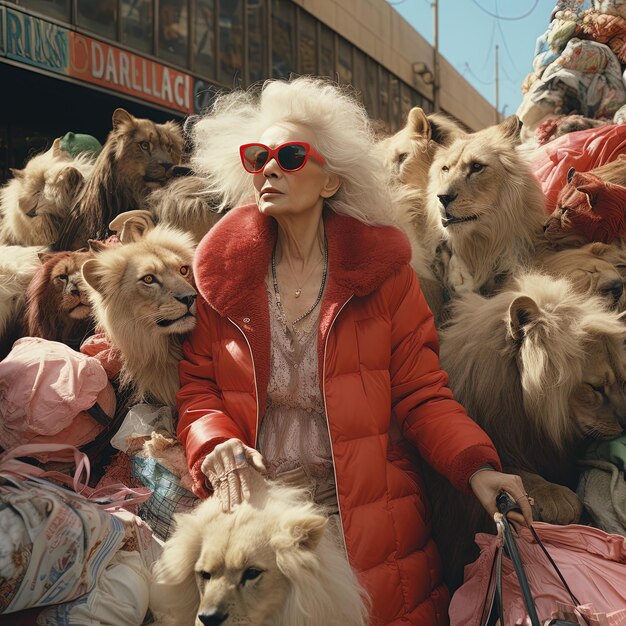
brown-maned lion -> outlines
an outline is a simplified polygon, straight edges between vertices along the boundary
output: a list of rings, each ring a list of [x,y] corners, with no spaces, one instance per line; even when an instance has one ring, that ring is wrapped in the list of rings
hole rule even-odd
[[[22,170],[12,170],[13,177],[0,192],[0,243],[28,246],[50,245],[58,238],[61,225],[71,208],[74,199],[93,169],[93,164],[88,157],[80,157],[72,159],[60,149],[60,140],[56,139],[49,150],[30,159]]]
[[[180,129],[175,122],[156,124],[149,120],[136,118],[123,109],[117,108],[112,115],[113,128],[95,163],[94,171],[82,190],[62,226],[60,235],[54,246],[55,250],[77,249],[86,246],[88,239],[106,239],[108,223],[121,212],[140,207],[149,192],[165,184],[168,172],[172,166],[178,164],[181,158],[183,141]]]
[[[213,195],[207,192],[205,181],[199,176],[185,176],[178,178],[174,178],[165,186],[150,193],[145,202],[146,208],[151,211],[157,222],[188,232],[192,235],[197,244],[203,237],[226,212],[216,212],[215,208],[218,204]]]
[[[528,492],[534,499],[533,516],[538,520],[564,524],[577,521],[582,507],[575,493],[578,474],[576,462],[586,438],[610,438],[620,434],[626,423],[626,355],[624,344],[626,329],[618,313],[606,310],[601,299],[576,293],[568,281],[539,274],[525,274],[516,278],[512,288],[489,299],[470,292],[454,300],[451,323],[440,333],[442,367],[448,372],[450,384],[456,398],[492,438],[506,471],[521,474]],[[453,492],[443,480],[433,476],[431,482],[434,517],[433,524],[448,572],[448,582],[454,586],[462,579],[462,566],[474,558],[473,537],[476,531],[496,530],[476,500]]]
[[[22,335],[23,319],[23,312],[25,301],[25,292],[33,276],[41,265],[39,254],[43,248],[38,246],[30,247],[0,245],[0,359],[4,358],[9,352],[14,341]]]
[[[28,336],[37,337],[64,343],[77,349],[92,329],[91,306],[82,277],[81,268],[84,262],[94,257],[92,250],[80,250],[73,252],[43,253],[39,256],[43,264],[34,276],[26,292],[26,327]]]
[[[576,291],[583,294],[596,295],[602,298],[608,308],[621,312],[626,310],[626,293],[624,289],[624,279],[616,266],[609,259],[616,256],[617,250],[613,250],[611,246],[601,243],[592,243],[579,248],[574,248],[552,253],[546,253],[538,259],[537,268],[555,277],[564,277],[568,279]],[[626,254],[622,253],[621,258],[621,266],[626,266]]]
[[[125,224],[127,243],[102,251],[82,265],[82,275],[87,284],[96,325],[105,332],[112,345],[121,355],[122,366],[119,376],[120,386],[134,389],[133,400],[147,399],[166,405],[174,405],[176,392],[179,386],[177,366],[182,356],[181,343],[185,334],[192,330],[195,324],[195,300],[196,296],[191,269],[194,245],[190,235],[165,226],[157,226],[153,230],[139,228],[134,241],[131,236],[132,230]]]
[[[457,292],[471,291],[489,293],[494,292],[502,280],[520,265],[532,260],[537,244],[541,240],[545,209],[544,195],[527,162],[515,149],[519,142],[520,124],[517,116],[511,116],[502,123],[456,139],[452,144],[437,151],[429,175],[428,198],[428,210],[440,218],[446,230],[450,260],[445,274],[448,288]]]

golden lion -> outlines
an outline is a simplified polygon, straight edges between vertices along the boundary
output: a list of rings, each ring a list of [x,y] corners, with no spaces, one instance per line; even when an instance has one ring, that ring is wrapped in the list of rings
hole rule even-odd
[[[176,392],[179,386],[177,366],[182,357],[181,342],[184,335],[195,327],[195,291],[191,268],[194,246],[190,235],[164,226],[158,226],[151,230],[140,226],[133,237],[132,225],[126,223],[125,228],[127,243],[101,252],[82,266],[82,275],[88,286],[88,292],[97,326],[104,331],[114,347],[121,354],[122,366],[119,379],[122,387],[132,387],[135,401],[144,398],[166,405],[174,405]]]
[[[438,216],[447,232],[447,245],[450,255],[447,268],[444,274],[449,288],[457,292],[470,291],[492,293],[503,279],[521,265],[533,259],[537,242],[541,239],[545,209],[545,201],[541,188],[525,159],[517,153],[516,147],[519,143],[520,122],[516,116],[512,116],[500,124],[457,139],[449,146],[438,150],[430,170],[428,190],[428,209],[433,216]]]
[[[61,225],[71,208],[74,198],[93,169],[93,164],[88,157],[80,157],[72,159],[60,149],[60,140],[56,139],[49,150],[30,159],[22,170],[12,170],[14,178],[0,191],[0,243],[28,246],[50,245],[58,238]]]
[[[586,438],[611,438],[621,433],[626,423],[626,352],[624,347],[626,328],[617,312],[607,310],[601,299],[576,293],[568,281],[539,274],[525,274],[516,278],[512,287],[489,299],[469,292],[453,301],[451,322],[441,333],[441,365],[449,374],[450,386],[456,398],[492,438],[506,471],[521,474],[528,492],[535,500],[533,511],[534,519],[560,524],[578,521],[582,507],[575,493],[578,475],[577,459]],[[454,586],[462,575],[462,566],[473,559],[473,537],[476,531],[493,531],[493,522],[484,516],[480,506],[473,499],[452,493],[443,480],[434,476],[431,482],[435,528],[448,572],[448,582]],[[463,516],[463,525],[451,518],[450,509]]]
[[[619,253],[619,249],[602,243],[597,242],[586,245],[580,248],[574,248],[552,253],[547,253],[538,258],[537,267],[555,277],[564,277],[568,279],[576,291],[583,294],[596,295],[602,298],[608,308],[614,309],[620,312],[626,310],[626,293],[624,289],[624,279],[616,264],[626,267],[626,252]]]
[[[267,483],[255,486],[251,501],[243,503],[231,513],[223,513],[216,498],[206,499],[193,512],[176,515],[176,531],[166,543],[161,558],[155,565],[150,598],[150,607],[161,626],[193,626],[197,624],[298,626],[364,626],[369,623],[366,597],[347,561],[344,551],[330,531],[328,520],[317,506],[305,500],[305,494],[299,489]]]
[[[169,169],[180,162],[183,143],[182,133],[175,122],[156,124],[149,120],[136,118],[123,109],[119,108],[114,111],[112,118],[113,127],[101,152],[96,160],[94,170],[63,223],[60,235],[54,246],[56,250],[68,250],[86,247],[88,239],[106,239],[108,223],[121,212],[140,207],[148,193],[166,183]]]

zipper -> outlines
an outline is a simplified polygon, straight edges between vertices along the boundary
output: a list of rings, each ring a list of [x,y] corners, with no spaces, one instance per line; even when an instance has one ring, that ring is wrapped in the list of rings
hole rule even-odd
[[[242,334],[248,346],[251,357],[253,370],[253,375],[255,392],[256,404],[256,422],[254,448],[257,449],[257,445],[259,428],[259,397],[254,357],[252,350],[251,345],[245,333],[239,325],[231,318],[227,318]]]
[[[344,308],[353,297],[352,294],[341,307],[332,320],[327,333],[324,345],[322,371],[322,393],[323,397],[327,428],[329,437],[335,483],[335,489],[337,496],[337,503],[340,521],[340,527],[346,559],[349,561],[346,546],[342,512],[339,500],[335,458],[332,442],[332,438],[330,430],[326,398],[325,378],[326,366],[326,355],[328,340],[333,327],[336,320]]]

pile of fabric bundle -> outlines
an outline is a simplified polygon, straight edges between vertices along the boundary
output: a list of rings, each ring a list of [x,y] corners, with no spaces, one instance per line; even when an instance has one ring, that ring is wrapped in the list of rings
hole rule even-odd
[[[552,14],[548,30],[538,38],[533,63],[533,71],[526,78],[522,87],[524,98],[517,112],[524,125],[525,140],[534,136],[540,143],[544,143],[573,130],[580,130],[601,124],[622,123],[626,109],[626,89],[624,72],[626,68],[626,4],[621,0],[559,0]]]

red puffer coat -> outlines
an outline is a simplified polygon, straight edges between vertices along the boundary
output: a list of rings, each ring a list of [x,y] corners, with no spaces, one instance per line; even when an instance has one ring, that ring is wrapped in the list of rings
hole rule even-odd
[[[319,319],[318,348],[320,386],[324,398],[332,446],[339,506],[348,558],[373,600],[373,625],[410,623],[425,626],[447,624],[448,593],[441,581],[441,563],[430,533],[429,511],[418,471],[407,442],[459,489],[468,490],[468,478],[485,462],[500,468],[499,458],[489,438],[453,399],[437,357],[438,342],[433,320],[410,265],[410,247],[404,235],[396,228],[367,226],[352,218],[325,211],[324,218],[329,264],[327,284]],[[265,406],[270,370],[270,327],[265,279],[276,237],[276,222],[251,206],[232,210],[200,243],[193,265],[200,295],[197,327],[184,346],[184,359],[180,365],[181,388],[178,394],[178,435],[184,443],[197,494],[207,497],[210,493],[200,468],[203,459],[219,443],[235,437],[254,447]]]

